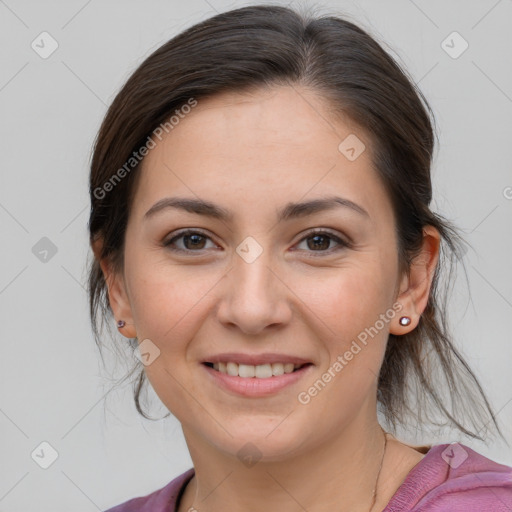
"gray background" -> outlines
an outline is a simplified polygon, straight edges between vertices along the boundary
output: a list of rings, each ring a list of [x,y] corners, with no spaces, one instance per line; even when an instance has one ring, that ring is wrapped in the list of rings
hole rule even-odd
[[[109,374],[102,368],[89,326],[85,267],[88,255],[88,166],[92,144],[108,104],[136,66],[158,46],[185,28],[218,12],[248,3],[217,0],[159,1],[40,1],[0,0],[0,94],[2,155],[0,197],[0,218],[2,237],[0,295],[2,353],[0,373],[0,511],[101,511],[133,496],[149,493],[192,466],[178,421],[173,418],[151,423],[137,415],[128,386],[113,390]],[[510,149],[512,138],[512,0],[453,1],[400,0],[374,1],[323,1],[324,12],[345,13],[369,31],[403,63],[425,93],[437,116],[441,145],[437,150],[434,167],[435,209],[457,222],[475,249],[466,254],[472,302],[463,279],[458,282],[450,312],[459,345],[493,401],[509,443],[512,439],[512,274],[511,259],[512,179]],[[504,443],[484,444],[464,439],[466,444],[496,461],[512,465],[512,452]],[[45,440],[58,452],[58,459],[47,469],[40,468],[30,455]],[[56,51],[44,60],[30,45],[45,30],[59,43]],[[467,50],[455,59],[448,54],[441,43],[455,30],[470,44]],[[460,438],[454,432],[432,439],[410,433],[403,437],[414,444],[449,442]],[[41,262],[40,239],[47,237],[58,251]],[[153,415],[162,416],[165,411],[154,399]],[[462,41],[454,39],[452,52],[462,49]],[[110,367],[119,377],[124,369]]]

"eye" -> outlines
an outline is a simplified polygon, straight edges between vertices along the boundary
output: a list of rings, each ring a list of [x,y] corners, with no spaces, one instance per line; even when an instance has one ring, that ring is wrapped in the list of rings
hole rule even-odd
[[[301,239],[300,243],[306,242],[307,249],[300,249],[309,252],[331,253],[351,245],[329,231],[317,229],[308,233],[306,236]],[[173,251],[180,252],[199,252],[208,248],[205,246],[208,240],[212,241],[210,237],[200,231],[188,229],[179,233],[164,243],[163,245]],[[181,240],[184,247],[177,247],[177,242]],[[338,245],[332,249],[330,246],[333,241]]]
[[[201,250],[205,249],[205,245],[207,240],[211,240],[210,238],[200,231],[194,230],[184,230],[179,233],[175,236],[162,244],[166,247],[169,247],[171,250],[179,252],[198,252]],[[176,247],[175,245],[177,241],[182,239],[184,247]],[[199,249],[197,251],[193,249]]]
[[[343,240],[339,237],[328,231],[322,230],[314,230],[307,234],[301,241],[301,243],[306,242],[307,249],[312,250],[308,252],[311,252],[331,253],[350,246],[349,243]],[[329,246],[333,240],[337,245],[337,247],[331,248]]]

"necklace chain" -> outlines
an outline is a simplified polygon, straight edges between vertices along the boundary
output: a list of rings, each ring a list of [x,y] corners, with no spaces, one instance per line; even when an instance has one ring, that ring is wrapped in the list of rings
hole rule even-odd
[[[372,510],[375,504],[377,495],[377,489],[378,483],[382,468],[387,446],[387,436],[389,433],[385,431],[384,431],[381,426],[381,429],[384,434],[384,447],[379,469],[376,480],[374,490],[373,488],[372,503],[368,512],[372,512]]]
[[[387,445],[387,433],[381,426],[381,429],[384,434],[384,447],[380,465],[376,480],[374,489],[373,490],[372,503],[369,512],[371,512],[375,504],[377,495],[377,488],[379,479],[383,464],[385,454]]]

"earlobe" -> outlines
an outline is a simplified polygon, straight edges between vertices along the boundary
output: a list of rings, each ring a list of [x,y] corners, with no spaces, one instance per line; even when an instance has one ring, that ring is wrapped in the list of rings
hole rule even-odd
[[[427,305],[434,276],[439,257],[440,241],[440,235],[437,229],[432,226],[425,226],[423,230],[423,244],[420,252],[414,259],[411,264],[408,274],[403,276],[398,297],[396,298],[396,302],[400,303],[402,307],[400,314],[395,317],[391,325],[390,332],[396,335],[401,335],[406,334],[411,331],[416,327],[423,312]],[[405,319],[410,317],[410,322]]]
[[[122,276],[113,272],[108,262],[104,258],[100,264],[106,283],[109,303],[113,313],[117,328],[122,335],[128,338],[133,338],[137,337],[136,331],[132,315],[130,302],[127,294]]]
[[[418,319],[414,313],[414,302],[411,296],[410,277],[407,273],[401,276],[401,281],[397,298],[395,299],[395,303],[400,305],[400,308],[390,324],[390,333],[396,335],[404,335],[411,331],[416,327]]]

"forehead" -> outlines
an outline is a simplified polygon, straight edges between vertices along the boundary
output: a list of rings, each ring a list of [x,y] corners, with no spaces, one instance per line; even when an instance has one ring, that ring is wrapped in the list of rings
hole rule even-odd
[[[143,160],[134,203],[135,215],[141,217],[157,201],[167,195],[193,196],[220,201],[231,210],[240,209],[242,197],[246,206],[259,206],[260,210],[266,205],[280,206],[284,202],[338,193],[356,202],[365,203],[369,209],[389,206],[381,183],[373,168],[370,153],[370,142],[364,132],[348,119],[335,118],[326,100],[309,90],[303,88],[283,86],[243,93],[225,93],[199,101],[161,140],[155,139],[156,145]],[[351,143],[355,140],[366,147],[356,159],[349,159],[340,143],[347,140]],[[358,151],[364,146],[355,146]]]

